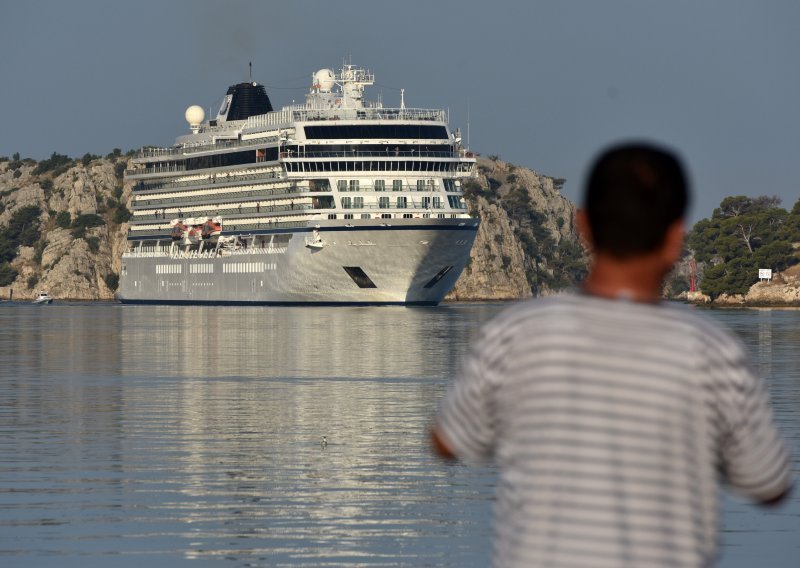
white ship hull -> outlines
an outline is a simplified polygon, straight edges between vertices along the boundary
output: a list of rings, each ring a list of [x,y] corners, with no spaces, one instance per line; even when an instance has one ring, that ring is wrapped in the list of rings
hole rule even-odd
[[[207,252],[185,251],[179,246],[128,252],[123,257],[123,272],[118,298],[125,303],[251,304],[383,304],[436,305],[451,290],[467,262],[479,221],[471,219],[392,219],[384,224],[373,220],[329,221],[322,226],[313,225],[306,228],[271,232],[282,241],[278,246],[252,247],[221,255],[211,250]]]

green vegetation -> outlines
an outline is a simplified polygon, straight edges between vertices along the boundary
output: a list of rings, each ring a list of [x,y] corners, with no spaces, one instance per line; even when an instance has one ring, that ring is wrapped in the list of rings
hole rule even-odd
[[[70,227],[71,223],[71,214],[67,211],[60,211],[55,218],[55,222],[58,227],[66,229]]]
[[[94,155],[90,153],[86,152],[81,159],[81,162],[84,167],[88,166],[91,162],[92,161],[100,158],[100,156]]]
[[[115,273],[108,273],[104,278],[105,283],[111,291],[116,291],[118,287],[119,281],[119,275]]]
[[[75,238],[84,238],[87,229],[99,226],[106,225],[105,220],[97,214],[80,214],[73,220],[71,225],[72,229],[72,233]]]
[[[37,264],[41,265],[42,257],[43,257],[43,253],[47,245],[47,240],[43,235],[35,246],[34,256],[34,260]]]
[[[67,168],[73,164],[73,160],[69,156],[63,155],[53,152],[50,158],[40,161],[33,171],[33,175],[40,175],[52,171],[54,176],[57,176],[64,172]]]
[[[697,222],[688,235],[687,243],[697,260],[707,264],[700,286],[704,292],[714,298],[723,293],[744,294],[758,279],[758,268],[770,268],[774,271],[781,271],[799,262],[792,245],[800,241],[800,199],[790,212],[780,207],[781,201],[778,197],[761,196],[753,198],[745,196],[725,197],[711,217]]]
[[[117,224],[121,224],[127,222],[132,216],[132,214],[123,203],[119,203],[116,208],[113,218],[113,222]]]
[[[14,212],[6,228],[0,228],[0,286],[11,284],[17,276],[17,272],[8,264],[16,258],[18,247],[35,245],[40,238],[39,230],[41,210],[36,206],[25,206]]]
[[[6,286],[12,284],[15,280],[18,274],[16,270],[11,267],[9,263],[5,262],[0,264],[0,286]]]
[[[95,236],[91,236],[85,238],[91,253],[96,254],[99,252],[100,244],[100,238]]]

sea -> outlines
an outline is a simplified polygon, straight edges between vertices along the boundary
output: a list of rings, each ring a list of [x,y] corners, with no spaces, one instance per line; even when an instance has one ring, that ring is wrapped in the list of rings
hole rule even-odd
[[[435,409],[478,327],[509,304],[447,304],[433,308],[371,307],[242,307],[126,306],[110,303],[73,304],[58,302],[48,306],[0,303],[0,567],[253,566],[485,567],[489,562],[495,467],[442,462],[429,451],[428,431]],[[731,328],[744,341],[769,388],[777,420],[793,449],[793,469],[800,474],[800,310],[709,310],[703,314]],[[800,489],[783,507],[766,511],[728,494],[723,499],[721,567],[800,567]]]

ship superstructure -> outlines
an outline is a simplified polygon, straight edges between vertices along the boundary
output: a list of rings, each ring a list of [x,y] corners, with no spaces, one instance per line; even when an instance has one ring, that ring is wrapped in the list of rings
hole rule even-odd
[[[462,146],[459,133],[450,131],[445,110],[390,108],[364,101],[364,89],[375,81],[371,72],[346,64],[338,74],[326,68],[315,73],[305,103],[274,111],[265,87],[252,81],[230,86],[215,117],[206,121],[202,107],[192,105],[185,113],[191,129],[170,148],[144,148],[125,175],[134,182],[133,210],[118,295],[122,302],[189,303],[360,303],[437,304],[454,285],[468,259],[479,221],[467,215],[461,183],[474,174],[475,156]]]

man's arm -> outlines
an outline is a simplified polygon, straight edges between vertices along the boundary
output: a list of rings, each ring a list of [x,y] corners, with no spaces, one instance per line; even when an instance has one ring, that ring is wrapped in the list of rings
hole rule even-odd
[[[749,497],[758,504],[769,507],[781,504],[791,493],[793,483],[791,461],[786,445],[776,426],[767,392],[762,382],[750,370],[748,365],[741,363],[739,388],[728,394],[730,412],[729,417],[731,429],[722,448],[722,455],[725,474],[732,488]]]

